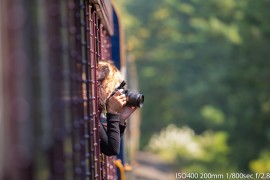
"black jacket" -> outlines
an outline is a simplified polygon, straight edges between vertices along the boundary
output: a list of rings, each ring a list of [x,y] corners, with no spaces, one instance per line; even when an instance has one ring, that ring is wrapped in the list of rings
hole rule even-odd
[[[101,152],[108,156],[117,155],[119,154],[120,150],[120,146],[121,138],[125,130],[126,126],[122,125],[119,124],[120,120],[120,116],[119,114],[115,114],[107,113],[106,117],[105,118],[101,116],[100,129],[100,144]],[[103,122],[106,121],[106,123]]]

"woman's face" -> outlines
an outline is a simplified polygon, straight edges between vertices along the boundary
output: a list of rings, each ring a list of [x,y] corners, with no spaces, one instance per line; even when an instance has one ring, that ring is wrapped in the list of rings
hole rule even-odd
[[[119,86],[120,84],[124,79],[119,70],[113,65],[107,62],[100,62],[99,65],[99,69],[103,69],[101,70],[106,71],[106,75],[104,80],[102,81],[102,85],[105,91],[106,99],[110,96],[110,95],[115,89],[115,88]]]

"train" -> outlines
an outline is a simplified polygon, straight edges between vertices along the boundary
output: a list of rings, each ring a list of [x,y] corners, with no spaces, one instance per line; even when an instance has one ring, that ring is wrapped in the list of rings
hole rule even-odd
[[[0,127],[0,179],[6,180],[40,180],[45,179],[56,180],[73,179],[78,180],[125,179],[125,150],[123,141],[120,156],[107,156],[101,153],[99,142],[99,123],[97,84],[97,64],[99,60],[113,60],[118,69],[125,69],[126,65],[125,56],[125,51],[123,47],[123,32],[115,1],[104,0],[2,0],[0,8]]]

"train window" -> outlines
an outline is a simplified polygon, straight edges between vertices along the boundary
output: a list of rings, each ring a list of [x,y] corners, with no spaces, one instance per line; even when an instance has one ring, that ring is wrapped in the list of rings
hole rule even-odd
[[[109,157],[101,154],[99,142],[99,119],[97,89],[97,67],[98,61],[112,58],[111,42],[112,30],[111,24],[106,24],[112,16],[104,20],[105,15],[101,15],[105,7],[103,2],[79,0],[69,0],[65,1],[45,0],[37,1],[31,0],[27,2],[20,0],[13,1],[3,0],[1,15],[6,12],[5,16],[0,16],[0,23],[7,22],[11,25],[13,24],[4,18],[11,17],[21,18],[22,22],[11,30],[0,31],[1,35],[7,35],[0,44],[3,48],[3,42],[8,42],[7,52],[4,57],[1,52],[0,56],[10,60],[5,62],[5,66],[15,71],[4,72],[0,68],[0,76],[8,73],[9,79],[0,82],[5,85],[10,85],[10,91],[7,98],[3,98],[4,94],[1,91],[0,98],[4,99],[6,113],[11,113],[13,109],[13,100],[21,100],[16,106],[18,114],[6,114],[5,117],[11,117],[9,122],[5,124],[6,128],[5,136],[7,140],[1,143],[0,151],[8,155],[0,158],[8,161],[7,165],[0,162],[0,179],[102,179],[117,179],[116,169],[113,163],[116,157]],[[7,150],[16,148],[16,151],[11,152]],[[12,135],[14,129],[19,131]],[[106,5],[110,5],[110,1],[106,1]],[[4,9],[13,9],[11,12]],[[24,21],[26,17],[30,20]],[[111,12],[109,9],[106,13]]]

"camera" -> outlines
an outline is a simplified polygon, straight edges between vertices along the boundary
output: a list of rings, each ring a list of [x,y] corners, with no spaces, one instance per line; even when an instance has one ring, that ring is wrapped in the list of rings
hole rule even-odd
[[[127,105],[129,106],[133,106],[141,108],[143,106],[144,102],[144,95],[142,94],[131,92],[129,91],[131,90],[125,89],[124,88],[124,87],[126,83],[124,80],[119,86],[119,87],[116,88],[115,91],[120,90],[122,90],[122,93],[125,94],[125,95],[127,99]]]
[[[130,106],[142,107],[144,102],[144,95],[142,94],[131,92],[128,91],[130,90],[125,90],[124,93],[126,95],[127,99],[127,105]]]

